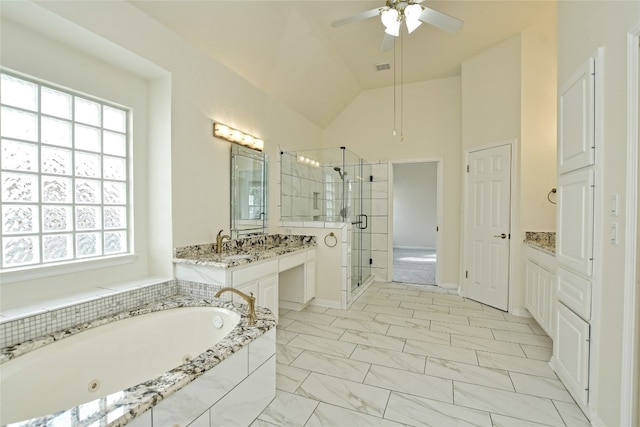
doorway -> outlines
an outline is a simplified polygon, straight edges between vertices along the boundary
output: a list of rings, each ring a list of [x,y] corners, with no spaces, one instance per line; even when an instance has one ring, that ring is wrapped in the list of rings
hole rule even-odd
[[[393,164],[392,211],[392,252],[393,256],[392,273],[392,281],[412,284],[436,286],[439,278],[438,271],[438,237],[440,216],[439,201],[439,161],[414,161]]]

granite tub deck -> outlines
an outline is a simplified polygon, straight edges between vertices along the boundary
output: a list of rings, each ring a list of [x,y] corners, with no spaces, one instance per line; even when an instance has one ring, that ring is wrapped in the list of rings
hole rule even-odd
[[[525,242],[533,247],[549,252],[550,254],[555,255],[556,239],[556,232],[525,232]]]
[[[315,247],[317,246],[316,236],[286,235],[264,235],[223,242],[222,254],[217,254],[215,250],[215,244],[211,243],[181,247],[174,250],[173,263],[181,264],[199,265],[227,269],[276,257]]]
[[[241,317],[239,324],[223,339],[203,353],[189,361],[148,381],[96,400],[46,416],[12,424],[11,427],[65,425],[65,420],[72,420],[74,426],[91,426],[96,425],[114,427],[122,426],[144,413],[193,381],[275,327],[276,322],[271,312],[265,308],[256,307],[257,320],[255,325],[249,326],[245,307],[217,299],[204,299],[180,295],[175,295],[160,301],[153,302],[140,307],[105,317],[22,343],[3,348],[0,357],[0,363],[5,363],[26,353],[86,330],[124,319],[160,311],[186,307],[220,307],[237,312]]]

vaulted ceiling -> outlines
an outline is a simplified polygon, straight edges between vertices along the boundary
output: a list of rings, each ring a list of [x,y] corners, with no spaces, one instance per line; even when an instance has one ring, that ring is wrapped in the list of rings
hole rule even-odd
[[[385,29],[378,17],[336,28],[331,26],[332,21],[384,5],[384,0],[326,1],[307,0],[287,1],[200,0],[130,1],[131,4],[177,33],[197,47],[319,126],[324,127],[360,93],[365,90],[391,86],[402,77],[404,84],[459,75],[462,62],[531,26],[542,25],[555,25],[555,1],[539,0],[529,1],[513,0],[509,1],[457,0],[427,1],[423,4],[463,20],[465,24],[460,32],[450,33],[425,24],[396,42],[395,50],[380,52],[380,46]],[[376,71],[376,64],[391,63],[392,70]]]

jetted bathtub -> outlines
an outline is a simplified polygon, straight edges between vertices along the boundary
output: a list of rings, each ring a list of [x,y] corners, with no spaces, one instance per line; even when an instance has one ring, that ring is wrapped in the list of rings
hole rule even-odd
[[[138,415],[181,388],[240,348],[244,344],[272,327],[276,322],[265,322],[261,327],[248,327],[230,303],[225,303],[226,308],[215,306],[180,307],[151,312],[115,321],[88,329],[21,355],[0,365],[0,425],[53,414],[101,398],[100,405],[107,406],[115,400],[138,400],[136,408],[127,407],[127,402],[116,402],[122,414],[127,414],[119,425]]]

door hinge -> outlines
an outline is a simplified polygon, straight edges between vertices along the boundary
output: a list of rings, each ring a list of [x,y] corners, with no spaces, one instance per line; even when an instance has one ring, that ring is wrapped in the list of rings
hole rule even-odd
[[[369,260],[369,265],[372,265],[373,264],[373,260],[371,257]]]
[[[511,237],[510,232],[508,235],[508,238],[510,241]]]
[[[468,174],[470,172],[470,168],[469,165],[466,165],[466,170]]]
[[[436,230],[438,233],[439,229],[439,226],[436,226]]]
[[[467,271],[465,271],[465,278],[469,279],[468,278],[469,276],[469,272]]]
[[[373,175],[370,175],[369,180],[371,182],[373,182]]]

